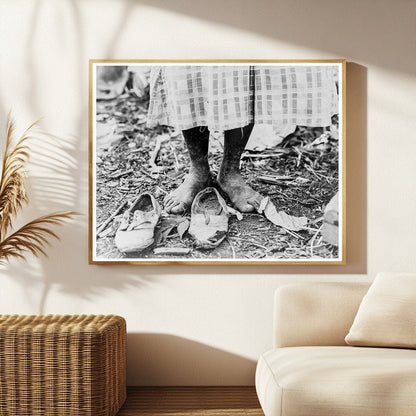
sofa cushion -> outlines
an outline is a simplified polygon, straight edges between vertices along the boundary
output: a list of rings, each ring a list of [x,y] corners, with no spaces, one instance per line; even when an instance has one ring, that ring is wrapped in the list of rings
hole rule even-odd
[[[350,416],[354,415],[365,416],[405,416],[416,415],[416,351],[403,349],[369,348],[354,348],[347,346],[295,347],[274,349],[262,355],[258,363],[256,373],[256,388],[261,405],[266,416]]]
[[[275,293],[274,312],[274,333],[273,347],[312,346],[346,346],[345,337],[354,320],[363,297],[367,292],[370,285],[366,283],[354,283],[317,282],[311,283],[292,284],[278,288]]]
[[[350,345],[359,346],[397,347],[408,348],[416,348],[416,274],[404,274],[380,273],[375,279],[362,301],[350,330],[345,339],[346,343]]]

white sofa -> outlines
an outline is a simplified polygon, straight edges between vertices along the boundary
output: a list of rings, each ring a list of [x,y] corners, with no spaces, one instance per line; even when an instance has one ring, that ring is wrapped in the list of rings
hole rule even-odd
[[[411,349],[355,347],[349,346],[343,341],[352,324],[361,301],[369,288],[369,284],[347,283],[312,283],[286,286],[278,289],[275,294],[274,321],[274,348],[260,356],[256,372],[256,390],[265,416],[416,416],[416,350]]]

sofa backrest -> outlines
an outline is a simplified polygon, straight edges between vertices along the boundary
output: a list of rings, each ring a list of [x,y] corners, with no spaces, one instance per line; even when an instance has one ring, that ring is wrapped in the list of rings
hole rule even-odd
[[[274,310],[274,335],[273,339],[274,347],[309,346],[346,346],[344,339],[350,328],[362,299],[371,284],[365,283],[301,283],[281,287],[275,291]]]

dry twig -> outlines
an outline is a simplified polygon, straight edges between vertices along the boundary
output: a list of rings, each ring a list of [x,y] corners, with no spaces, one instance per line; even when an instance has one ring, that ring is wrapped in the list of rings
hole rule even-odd
[[[110,175],[108,176],[112,179],[116,179],[123,176],[127,174],[129,174],[133,172],[133,169],[129,169],[121,172],[117,172]]]
[[[108,225],[122,210],[127,203],[127,200],[124,200],[116,209],[110,216],[109,218],[99,225],[99,226],[96,231],[97,234],[100,234]]]
[[[321,230],[322,229],[322,225],[321,227],[319,227],[315,234],[313,236],[311,240],[310,252],[310,256],[313,257],[314,253],[313,254],[314,248],[314,244],[315,240],[317,237],[317,236]]]
[[[159,255],[185,255],[190,253],[192,249],[188,248],[184,248],[178,247],[179,248],[169,247],[164,247],[162,248],[156,248],[153,250],[154,254]]]
[[[174,157],[175,163],[175,167],[176,171],[179,171],[180,168],[177,156],[174,148],[170,142],[170,147]]]
[[[236,255],[234,247],[232,243],[231,242],[229,237],[227,237],[227,241],[231,249],[233,258],[234,260],[236,257]]]

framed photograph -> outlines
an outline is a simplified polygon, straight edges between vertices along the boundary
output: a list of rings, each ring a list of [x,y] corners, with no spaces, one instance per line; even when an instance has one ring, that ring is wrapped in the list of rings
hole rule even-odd
[[[89,260],[91,264],[309,264],[345,264],[345,60],[207,60],[201,61],[91,60],[89,94],[89,197]]]

